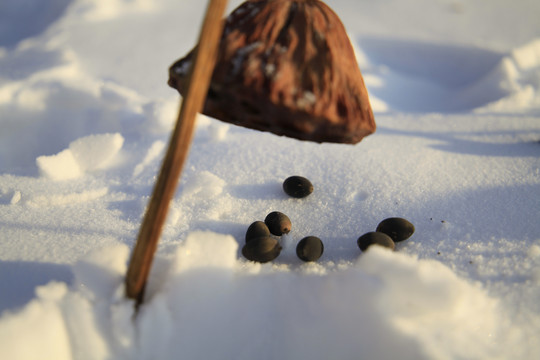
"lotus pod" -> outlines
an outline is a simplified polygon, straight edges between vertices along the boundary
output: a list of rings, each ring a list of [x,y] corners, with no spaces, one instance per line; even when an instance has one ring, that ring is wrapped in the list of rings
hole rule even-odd
[[[338,16],[320,0],[252,0],[244,2],[226,18],[223,34],[220,43],[217,61],[203,111],[206,115],[237,125],[299,139],[319,142],[356,143],[366,136],[374,132],[376,127],[366,88],[351,44],[345,29]],[[186,92],[192,60],[196,51],[197,47],[169,68],[169,85],[177,89],[183,96]]]

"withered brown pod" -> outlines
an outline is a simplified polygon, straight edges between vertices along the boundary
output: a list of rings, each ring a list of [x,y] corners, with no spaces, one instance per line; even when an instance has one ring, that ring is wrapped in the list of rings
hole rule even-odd
[[[364,137],[374,132],[376,127],[366,88],[349,39],[342,23],[336,14],[323,2],[316,0],[251,0],[243,3],[228,16],[220,43],[217,61],[203,110],[204,114],[230,123],[299,139],[320,142],[357,143]],[[188,78],[196,46],[192,51],[169,68],[169,84],[184,95],[187,90]]]

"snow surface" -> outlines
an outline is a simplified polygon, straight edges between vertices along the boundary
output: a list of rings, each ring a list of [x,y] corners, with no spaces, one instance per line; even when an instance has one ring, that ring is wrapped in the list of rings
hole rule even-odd
[[[353,42],[376,114],[377,132],[356,146],[308,143],[241,128],[199,115],[191,152],[169,214],[148,285],[146,301],[135,319],[132,303],[123,298],[123,279],[130,253],[178,110],[178,95],[166,85],[168,66],[194,46],[207,2],[162,0],[48,0],[3,0],[0,11],[0,359],[388,359],[534,359],[540,357],[540,51],[539,2],[532,0],[512,1],[448,0],[326,1],[343,20]],[[284,250],[274,262],[261,265],[244,260],[240,252],[248,225],[276,209],[290,216],[294,229],[282,239]],[[362,255],[355,240],[391,215],[405,217],[417,227],[411,239],[397,245],[395,253],[374,247]],[[302,263],[295,255],[295,244],[308,234],[322,238],[326,251],[317,263]],[[292,199],[283,194],[281,183],[290,175],[306,175],[316,188],[307,199]],[[230,1],[230,11],[241,2]]]

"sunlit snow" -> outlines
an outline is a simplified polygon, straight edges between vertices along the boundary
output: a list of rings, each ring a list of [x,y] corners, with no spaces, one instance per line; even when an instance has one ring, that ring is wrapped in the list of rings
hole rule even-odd
[[[45,11],[41,0],[3,0],[0,4],[0,359],[521,359],[540,358],[540,46],[539,3],[534,1],[326,0],[342,19],[354,46],[375,113],[378,131],[355,146],[309,143],[242,128],[199,115],[192,147],[156,255],[143,304],[135,318],[133,303],[125,299],[123,284],[127,264],[180,105],[178,93],[167,86],[168,67],[194,47],[207,2],[203,1],[145,0],[49,0]],[[293,230],[281,239],[283,251],[275,261],[264,264],[247,261],[240,253],[249,224],[279,210],[290,217]],[[374,246],[362,254],[355,241],[387,217],[402,216],[416,225],[412,238],[397,244],[394,252]],[[295,254],[296,243],[310,234],[323,240],[325,252],[317,262],[303,263]],[[303,200],[287,197],[281,183],[291,175],[305,176],[314,184],[314,192]],[[237,0],[229,2],[229,12],[241,2]]]

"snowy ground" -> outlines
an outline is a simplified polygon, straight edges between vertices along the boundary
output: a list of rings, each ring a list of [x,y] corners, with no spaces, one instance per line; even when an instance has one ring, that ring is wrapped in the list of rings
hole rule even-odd
[[[0,359],[172,359],[357,359],[361,358],[450,359],[531,359],[540,357],[540,140],[540,3],[536,1],[436,0],[326,1],[343,19],[355,46],[376,114],[377,132],[356,146],[306,143],[232,126],[200,115],[190,156],[162,238],[143,307],[134,322],[132,304],[123,298],[122,282],[128,258],[178,109],[178,95],[166,85],[168,66],[194,46],[206,2],[162,0],[6,0],[0,4]],[[294,224],[281,255],[271,264],[248,263],[239,253],[247,226],[275,209],[288,214]],[[416,233],[392,252],[377,248],[361,254],[355,240],[391,215],[405,217],[416,225]],[[322,238],[326,251],[317,263],[305,264],[295,257],[295,243],[308,234]],[[291,175],[307,176],[316,189],[307,199],[289,199],[281,189],[282,180]],[[231,0],[230,9],[241,3]]]

